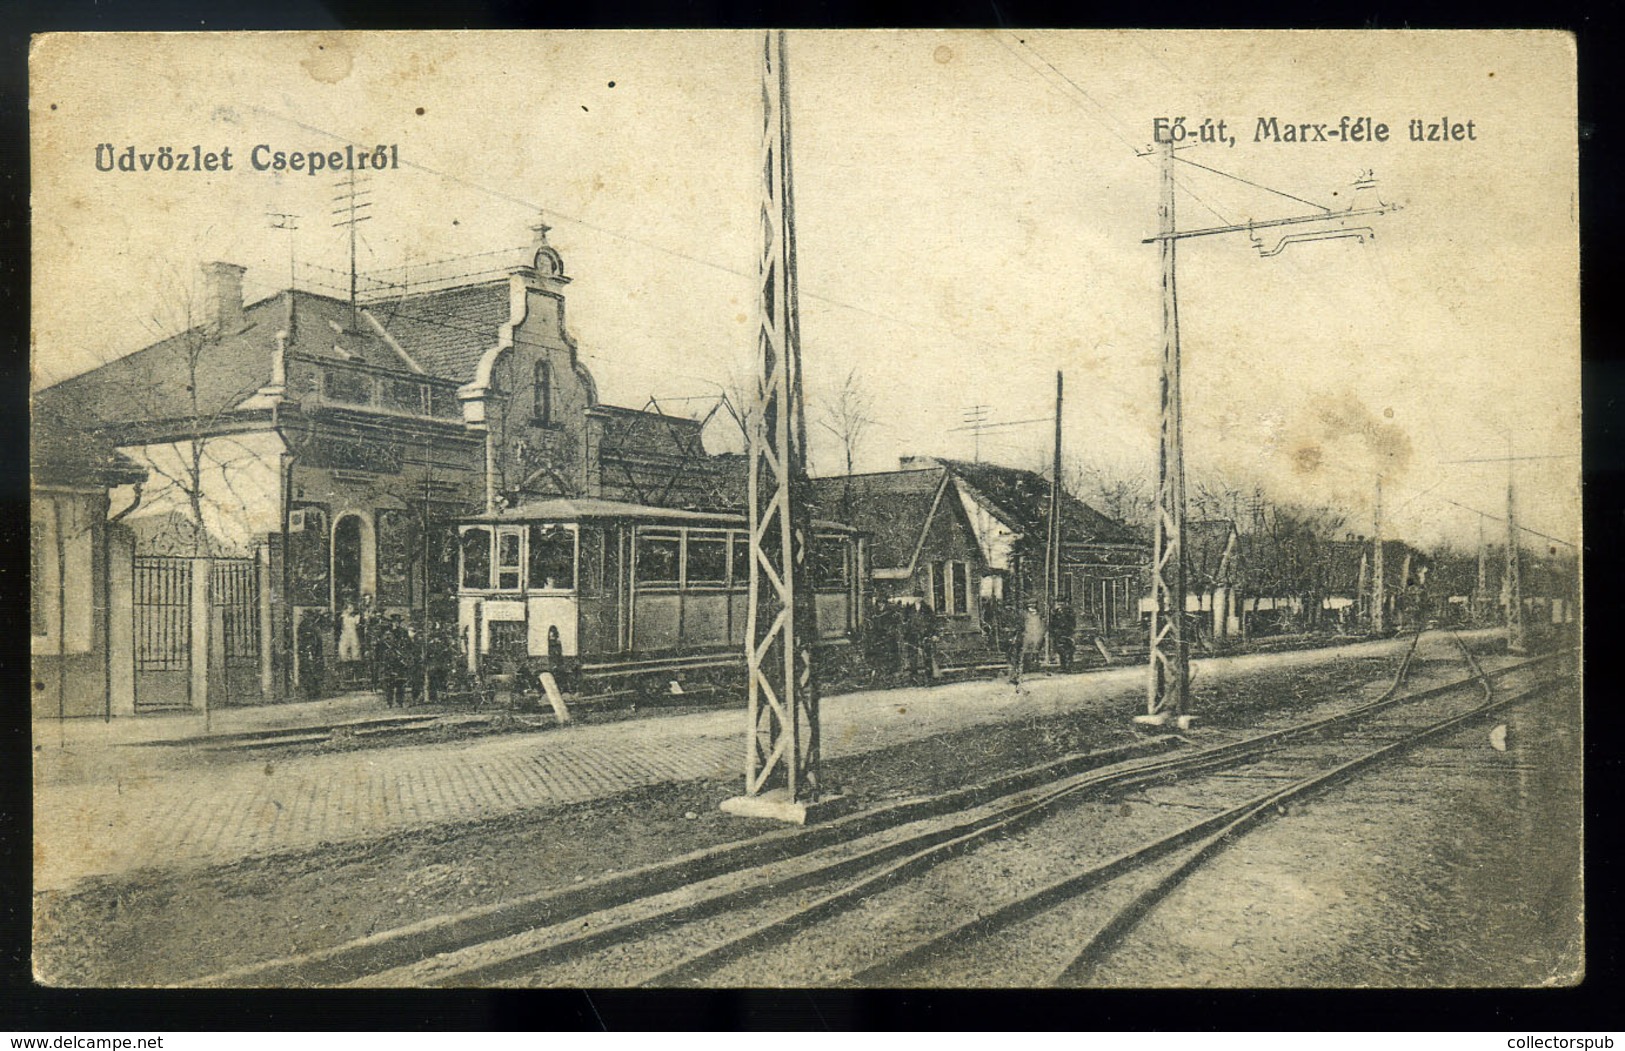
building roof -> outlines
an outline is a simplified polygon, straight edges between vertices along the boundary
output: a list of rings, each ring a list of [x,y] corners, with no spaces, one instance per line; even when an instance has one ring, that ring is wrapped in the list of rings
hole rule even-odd
[[[481,356],[495,345],[499,329],[511,319],[510,285],[506,279],[370,301],[368,310],[429,375],[465,382],[472,378]]]
[[[103,440],[64,420],[54,408],[37,408],[33,415],[30,439],[30,464],[35,483],[90,485],[105,487],[139,483],[147,478],[147,471]]]
[[[1051,486],[1049,481],[1035,472],[992,464],[940,459],[941,463],[986,500],[1006,521],[1009,526],[1027,536],[1043,536],[1048,518]],[[1143,541],[1129,527],[1106,516],[1065,491],[1063,486],[1060,499],[1064,543],[1139,544]]]
[[[877,569],[902,569],[910,565],[923,533],[929,526],[938,493],[945,479],[946,470],[939,466],[925,468],[813,479],[814,497],[822,514],[848,521],[855,528],[869,535],[870,563]]]
[[[194,327],[38,392],[40,402],[62,404],[92,427],[163,420],[215,419],[232,411],[269,382],[280,332],[289,334],[288,354],[357,364],[410,375],[417,374],[395,345],[429,376],[461,383],[470,379],[481,354],[495,343],[500,325],[508,321],[508,284],[501,281],[370,302],[362,307],[362,322],[352,331],[348,301],[299,290],[287,290],[245,307],[243,327],[216,337],[208,324]]]
[[[995,465],[933,458],[907,461],[902,470],[813,479],[814,491],[821,513],[847,520],[870,537],[871,564],[878,570],[910,568],[921,541],[937,517],[959,501],[938,498],[950,482],[963,485],[1009,528],[1025,537],[1042,539],[1046,533],[1050,495],[1050,482],[1034,472]],[[1062,490],[1063,541],[1068,545],[1140,543],[1131,529],[1096,511]]]

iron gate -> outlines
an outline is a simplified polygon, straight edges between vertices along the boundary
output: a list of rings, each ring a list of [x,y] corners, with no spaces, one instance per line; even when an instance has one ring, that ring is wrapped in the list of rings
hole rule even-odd
[[[192,560],[184,557],[162,556],[137,556],[134,560],[135,705],[138,710],[190,707],[190,678],[192,637]]]
[[[214,628],[219,634],[219,641],[211,647],[211,660],[219,663],[210,669],[210,689],[212,693],[211,704],[229,704],[260,699],[259,666],[261,639],[257,564],[250,558],[221,558],[213,560],[210,581],[210,602]]]
[[[194,618],[209,615],[213,626],[208,680],[212,703],[228,703],[258,696],[258,673],[261,649],[259,580],[255,560],[248,558],[218,558],[209,562],[208,601],[201,609],[194,606],[194,559],[175,556],[138,556],[134,558],[135,705],[141,711],[198,707],[192,696],[193,639],[200,629]]]

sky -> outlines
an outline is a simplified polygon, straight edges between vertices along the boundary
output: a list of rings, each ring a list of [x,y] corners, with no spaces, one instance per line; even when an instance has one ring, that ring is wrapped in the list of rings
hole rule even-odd
[[[1452,462],[1514,455],[1552,458],[1515,462],[1520,521],[1553,537],[1579,541],[1579,333],[1574,44],[1565,34],[1495,32],[1239,33],[956,31],[789,34],[803,365],[812,421],[851,375],[874,397],[874,423],[856,457],[859,470],[888,470],[904,455],[973,456],[966,411],[985,405],[981,458],[1036,469],[1049,463],[1055,371],[1064,371],[1066,458],[1148,477],[1155,473],[1163,302],[1157,232],[1160,158],[1149,154],[1156,117],[1223,120],[1235,144],[1191,142],[1175,163],[1177,228],[1234,225],[1382,202],[1400,210],[1342,224],[1370,235],[1297,242],[1266,258],[1282,234],[1329,229],[1307,225],[1180,241],[1177,265],[1188,474],[1257,484],[1267,499],[1337,505],[1354,533],[1372,530],[1377,475],[1384,476],[1384,532],[1422,544],[1475,542],[1480,512],[1504,513],[1509,464]],[[349,262],[345,230],[332,227],[336,177],[251,169],[251,148],[328,151],[348,143],[396,145],[401,168],[375,174],[358,254],[362,271],[519,248],[543,219],[571,277],[567,321],[606,402],[697,413],[750,377],[760,181],[760,35],[751,33],[98,34],[39,38],[31,55],[35,385],[52,383],[168,335],[175,279],[214,259],[243,264],[251,300],[286,287],[290,258],[342,272]],[[99,145],[233,150],[232,172],[98,172]],[[1337,126],[1344,115],[1389,125],[1388,141],[1255,141],[1258,119]],[[1410,120],[1472,126],[1472,140],[1411,142]],[[814,470],[839,470],[839,444],[814,425]],[[292,244],[267,213],[301,215]]]

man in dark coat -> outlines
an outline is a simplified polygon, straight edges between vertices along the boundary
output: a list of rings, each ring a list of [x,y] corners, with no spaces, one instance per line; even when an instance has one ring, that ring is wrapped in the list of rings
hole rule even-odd
[[[1061,672],[1069,672],[1072,668],[1075,650],[1076,617],[1069,603],[1060,602],[1055,605],[1051,615],[1049,628],[1052,644],[1059,660]]]

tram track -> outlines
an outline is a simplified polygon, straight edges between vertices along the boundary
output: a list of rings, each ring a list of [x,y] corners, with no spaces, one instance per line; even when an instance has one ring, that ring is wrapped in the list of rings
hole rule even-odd
[[[1225,845],[1284,806],[1371,766],[1534,693],[1528,690],[1498,702],[1489,702],[1490,680],[1463,649],[1473,674],[1468,679],[1401,697],[1391,695],[1360,709],[1299,727],[1313,744],[1291,746],[1312,753],[1293,760],[1330,768],[1277,787],[1084,866],[1082,871],[1066,871],[989,909],[985,889],[1019,881],[1021,867],[1069,869],[1072,852],[1047,846],[1048,859],[1037,859],[1030,850],[1009,866],[981,862],[973,853],[950,859],[920,887],[892,895],[906,900],[888,914],[886,873],[841,889],[774,920],[721,939],[702,950],[685,954],[642,978],[639,984],[663,986],[689,984],[710,977],[725,985],[749,981],[749,974],[802,973],[837,954],[820,943],[864,946],[881,958],[835,979],[847,985],[942,984],[944,970],[970,976],[986,966],[981,942],[1006,928],[1101,890],[1116,894],[1105,919],[1084,941],[1084,947],[1053,971],[1014,984],[1082,984],[1094,962],[1181,881]],[[1412,703],[1483,689],[1487,700],[1466,711],[1420,726],[1403,718],[1374,735],[1359,732],[1361,721],[1410,712]],[[1352,729],[1359,754],[1352,758],[1330,757],[1318,740],[1335,731]],[[1044,832],[1064,844],[1089,836],[1090,824],[1066,818],[1045,823]],[[1143,890],[1130,882],[1126,901],[1121,883],[1155,861],[1166,865]],[[844,909],[863,914],[833,921],[846,929],[820,939],[816,925]],[[970,919],[946,927],[931,912],[952,914],[959,908],[974,912]],[[1199,762],[1180,773],[1182,791],[1203,781]],[[1266,762],[1279,763],[1283,752],[1278,748],[1262,753]],[[1282,745],[1304,734],[1269,735]],[[1204,810],[1199,793],[1194,801],[1171,804]],[[1243,764],[1254,761],[1233,749],[1224,749]],[[1084,832],[1082,836],[1065,837],[1063,828]],[[1265,781],[1279,776],[1266,770]]]
[[[829,842],[794,856],[717,872],[711,876],[534,927],[438,952],[429,957],[353,975],[355,984],[473,986],[491,984],[678,985],[701,980],[824,921],[840,917],[893,888],[905,886],[953,859],[973,856],[1086,799],[1112,798],[1202,774],[1233,780],[1283,780],[1284,775],[1264,771],[1238,777],[1234,769],[1292,744],[1365,723],[1394,708],[1438,697],[1549,662],[1553,654],[1487,673],[1470,661],[1471,677],[1412,693],[1400,694],[1421,636],[1411,643],[1389,687],[1377,699],[1331,716],[1203,749],[1134,759],[1016,789],[960,811],[927,816]],[[1050,900],[1063,901],[1112,875],[1137,870],[1157,858],[1194,859],[1236,833],[1243,820],[1255,821],[1307,788],[1298,779],[1248,799],[1252,819],[1232,809],[1023,895],[1024,904],[1010,903],[1002,918],[1013,923]],[[1002,926],[980,914],[974,921],[933,934],[850,975],[849,980],[881,984],[928,960],[944,946],[972,940]],[[1329,770],[1325,781],[1353,770]]]

